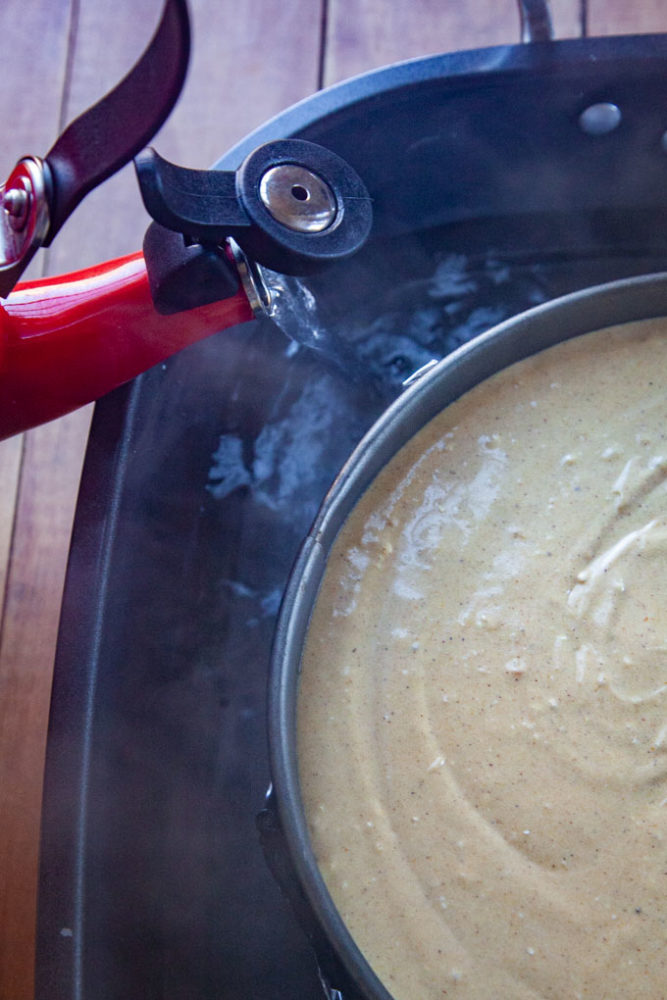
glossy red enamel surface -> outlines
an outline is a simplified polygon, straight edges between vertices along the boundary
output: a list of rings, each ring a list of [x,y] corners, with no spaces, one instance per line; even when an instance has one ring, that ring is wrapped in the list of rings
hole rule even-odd
[[[75,273],[18,285],[0,309],[0,439],[59,416],[96,399],[193,342],[253,317],[245,294],[240,290],[234,297],[171,316],[158,315],[152,303],[143,255],[139,253]]]

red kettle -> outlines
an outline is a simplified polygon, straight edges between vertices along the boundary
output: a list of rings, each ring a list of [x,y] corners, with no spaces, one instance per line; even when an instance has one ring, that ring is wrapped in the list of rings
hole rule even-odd
[[[95,399],[195,341],[272,309],[264,278],[267,273],[302,275],[356,252],[367,239],[372,225],[371,200],[360,178],[342,158],[312,143],[288,139],[267,143],[251,153],[236,171],[201,171],[175,166],[145,146],[171,112],[183,86],[190,52],[189,18],[185,0],[165,0],[160,22],[147,49],[127,76],[108,94],[68,126],[44,158],[29,156],[19,160],[0,191],[0,360],[0,439],[64,414]],[[64,222],[87,193],[133,158],[142,196],[152,219],[141,252],[69,275],[16,284],[37,249],[49,245]]]

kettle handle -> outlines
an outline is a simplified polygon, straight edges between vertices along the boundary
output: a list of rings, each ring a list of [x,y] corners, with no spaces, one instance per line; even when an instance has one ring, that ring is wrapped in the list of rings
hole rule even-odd
[[[64,414],[98,398],[191,343],[254,317],[246,295],[241,288],[233,296],[174,315],[160,315],[153,304],[143,254],[139,252],[70,274],[18,284],[7,301],[0,306],[0,440]]]
[[[17,162],[5,184],[0,186],[0,296],[7,297],[39,248],[49,245],[65,221],[87,193],[131,160],[156,133],[174,107],[184,83],[190,51],[190,28],[186,0],[164,0],[161,19],[149,45],[131,71],[104,97],[67,126],[45,157],[25,156]]]

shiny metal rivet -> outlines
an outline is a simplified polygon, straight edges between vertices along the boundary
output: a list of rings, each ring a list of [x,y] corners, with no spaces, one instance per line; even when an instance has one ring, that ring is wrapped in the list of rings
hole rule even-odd
[[[579,116],[579,124],[582,131],[591,136],[599,136],[607,134],[615,130],[622,121],[622,113],[618,105],[608,102],[601,102],[592,105],[585,109]]]
[[[30,201],[30,194],[26,189],[13,187],[5,191],[2,198],[2,207],[9,217],[9,221],[11,226],[15,231],[19,231],[25,226],[28,216]]]
[[[294,164],[281,164],[271,168],[265,172],[260,181],[259,193],[262,202],[274,219],[292,230],[307,233],[318,233],[328,228],[333,222],[337,213],[336,201],[333,192],[327,183],[317,175],[304,167]]]

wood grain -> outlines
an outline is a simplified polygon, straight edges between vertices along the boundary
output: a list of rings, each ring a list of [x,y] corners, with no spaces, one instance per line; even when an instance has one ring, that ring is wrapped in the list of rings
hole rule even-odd
[[[631,3],[626,0],[588,0],[588,34],[592,36],[660,32],[667,32],[667,0],[643,0]]]
[[[43,155],[50,147],[59,132],[74,0],[32,0],[27,4],[20,0],[4,0],[0,6],[0,48],[3,71],[3,141],[0,147],[0,179],[4,180],[18,158],[28,154]],[[24,278],[37,277],[43,273],[44,259],[42,254],[31,265]]]
[[[20,471],[23,452],[23,436],[16,436],[11,439],[0,443],[0,483],[2,483],[2,493],[0,497],[0,605],[4,610],[8,569],[10,563],[16,505],[18,492]],[[2,716],[2,707],[0,703],[0,719]]]
[[[517,43],[521,37],[517,0],[476,0],[470,3],[462,3],[458,0],[394,0],[390,3],[369,3],[365,0],[330,0],[329,6],[325,74],[325,80],[329,84],[359,73],[401,60],[441,52]],[[550,0],[555,37],[577,37],[580,33],[579,0]]]
[[[51,492],[51,456],[40,466],[29,457],[29,448],[20,437],[0,444],[0,467],[3,487],[0,497],[0,558],[2,562],[3,613],[0,640],[0,928],[0,999],[25,1000],[32,996],[36,881],[42,769],[55,634],[53,626],[45,628],[43,600],[50,605],[50,617],[58,614],[58,601],[53,594],[52,577],[62,576],[63,552],[52,530],[50,510],[40,510],[40,501],[31,484],[36,474],[42,477],[42,489]],[[0,164],[3,179],[20,155],[46,152],[58,132],[70,34],[71,0],[35,0],[27,5],[18,0],[6,0],[0,7],[0,42],[3,58],[3,105],[6,116]],[[26,278],[40,273],[44,261],[34,261]]]
[[[65,567],[76,492],[71,488],[72,457],[82,454],[88,427],[76,414],[27,435],[7,592],[0,655],[2,721],[0,727],[0,784],[3,820],[0,836],[0,870],[2,877],[2,909],[0,945],[0,997],[15,1000],[29,999],[33,993],[34,936],[42,777],[52,671]]]

